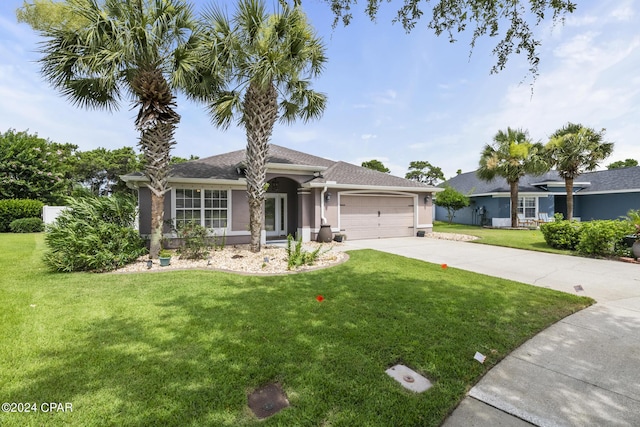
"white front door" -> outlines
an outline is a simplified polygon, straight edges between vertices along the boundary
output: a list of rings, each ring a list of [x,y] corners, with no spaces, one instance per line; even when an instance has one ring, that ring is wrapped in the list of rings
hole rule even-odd
[[[265,195],[265,208],[264,225],[267,237],[283,236],[287,235],[287,194],[276,194],[272,193]]]

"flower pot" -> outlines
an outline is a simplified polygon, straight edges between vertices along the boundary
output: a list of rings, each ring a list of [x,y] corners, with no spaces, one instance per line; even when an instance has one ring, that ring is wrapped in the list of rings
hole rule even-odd
[[[170,264],[171,257],[159,257],[160,266],[169,266]]]

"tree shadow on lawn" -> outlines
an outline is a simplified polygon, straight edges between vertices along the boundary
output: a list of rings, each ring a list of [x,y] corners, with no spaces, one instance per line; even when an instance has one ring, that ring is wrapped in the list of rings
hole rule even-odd
[[[4,399],[74,402],[73,414],[39,414],[28,421],[77,424],[162,425],[258,425],[247,407],[247,393],[274,380],[282,384],[292,406],[261,423],[283,425],[439,425],[472,385],[490,368],[529,336],[555,320],[589,304],[583,299],[569,296],[559,299],[556,292],[394,256],[382,255],[372,251],[351,252],[352,261],[334,268],[296,275],[261,277],[248,277],[206,272],[171,273],[171,284],[153,300],[140,300],[139,312],[117,313],[77,326],[63,348],[42,350],[38,366]],[[424,394],[409,393],[384,374],[384,369],[401,362],[429,377],[435,386]],[[489,356],[483,366],[472,359],[476,350]],[[535,315],[542,310],[548,312],[544,320]],[[319,294],[325,298],[321,303],[315,299]]]

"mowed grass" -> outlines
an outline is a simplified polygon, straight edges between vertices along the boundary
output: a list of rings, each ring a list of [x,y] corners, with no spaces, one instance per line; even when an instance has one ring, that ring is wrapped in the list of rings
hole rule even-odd
[[[0,402],[36,403],[38,413],[0,413],[0,426],[112,425],[125,426],[438,426],[484,373],[525,340],[556,321],[591,304],[593,300],[369,250],[350,252],[351,260],[337,267],[300,274],[260,277],[201,271],[130,274],[49,274],[40,261],[44,245],[42,235],[1,234],[0,243],[2,281],[0,287]],[[259,422],[247,407],[247,393],[272,381],[281,384],[292,406],[265,420]],[[435,386],[420,395],[406,390],[385,374],[383,370],[400,362],[427,376]],[[43,402],[72,403],[72,412],[42,412]],[[473,359],[476,350],[488,356],[483,365]],[[326,298],[318,303],[317,294]]]
[[[465,234],[479,237],[481,239],[472,242],[476,243],[530,250],[553,253],[571,255],[573,251],[556,249],[548,246],[544,239],[542,232],[538,229],[513,229],[485,228],[480,226],[476,226],[460,224],[448,224],[447,222],[435,221],[433,230],[436,232]]]

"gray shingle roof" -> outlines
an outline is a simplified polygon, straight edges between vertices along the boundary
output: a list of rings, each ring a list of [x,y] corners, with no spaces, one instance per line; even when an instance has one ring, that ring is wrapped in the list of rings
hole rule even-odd
[[[335,161],[279,146],[271,143],[267,162],[288,165],[318,166],[326,169],[321,177],[314,179],[313,182],[322,183],[329,181],[335,181],[339,184],[355,185],[400,187],[413,188],[434,188],[424,184],[372,170],[340,161]],[[171,172],[171,177],[188,178],[221,179],[237,179],[243,176],[237,172],[237,167],[244,163],[245,149],[174,165]]]
[[[187,178],[228,179],[237,179],[243,176],[237,172],[237,167],[241,166],[244,162],[245,156],[245,150],[239,150],[231,152],[212,156],[179,164],[173,166],[170,174],[172,177]],[[273,163],[327,167],[335,163],[333,161],[276,145],[270,143],[267,163]]]
[[[575,179],[576,182],[590,182],[589,186],[580,191],[579,194],[585,194],[599,192],[612,192],[636,189],[640,192],[640,166],[635,167],[589,172],[582,174]],[[492,193],[509,193],[509,185],[504,178],[496,177],[493,181],[487,182],[480,180],[477,176],[475,171],[456,175],[445,183],[465,194],[474,195]],[[546,182],[565,182],[554,169],[540,176],[525,175],[519,182],[519,192],[536,192],[545,191],[545,189],[531,185]]]
[[[373,170],[340,161],[336,163],[324,172],[322,178],[318,178],[313,182],[321,182],[334,181],[339,184],[345,184],[361,186],[380,186],[433,189],[433,187],[425,184]]]

